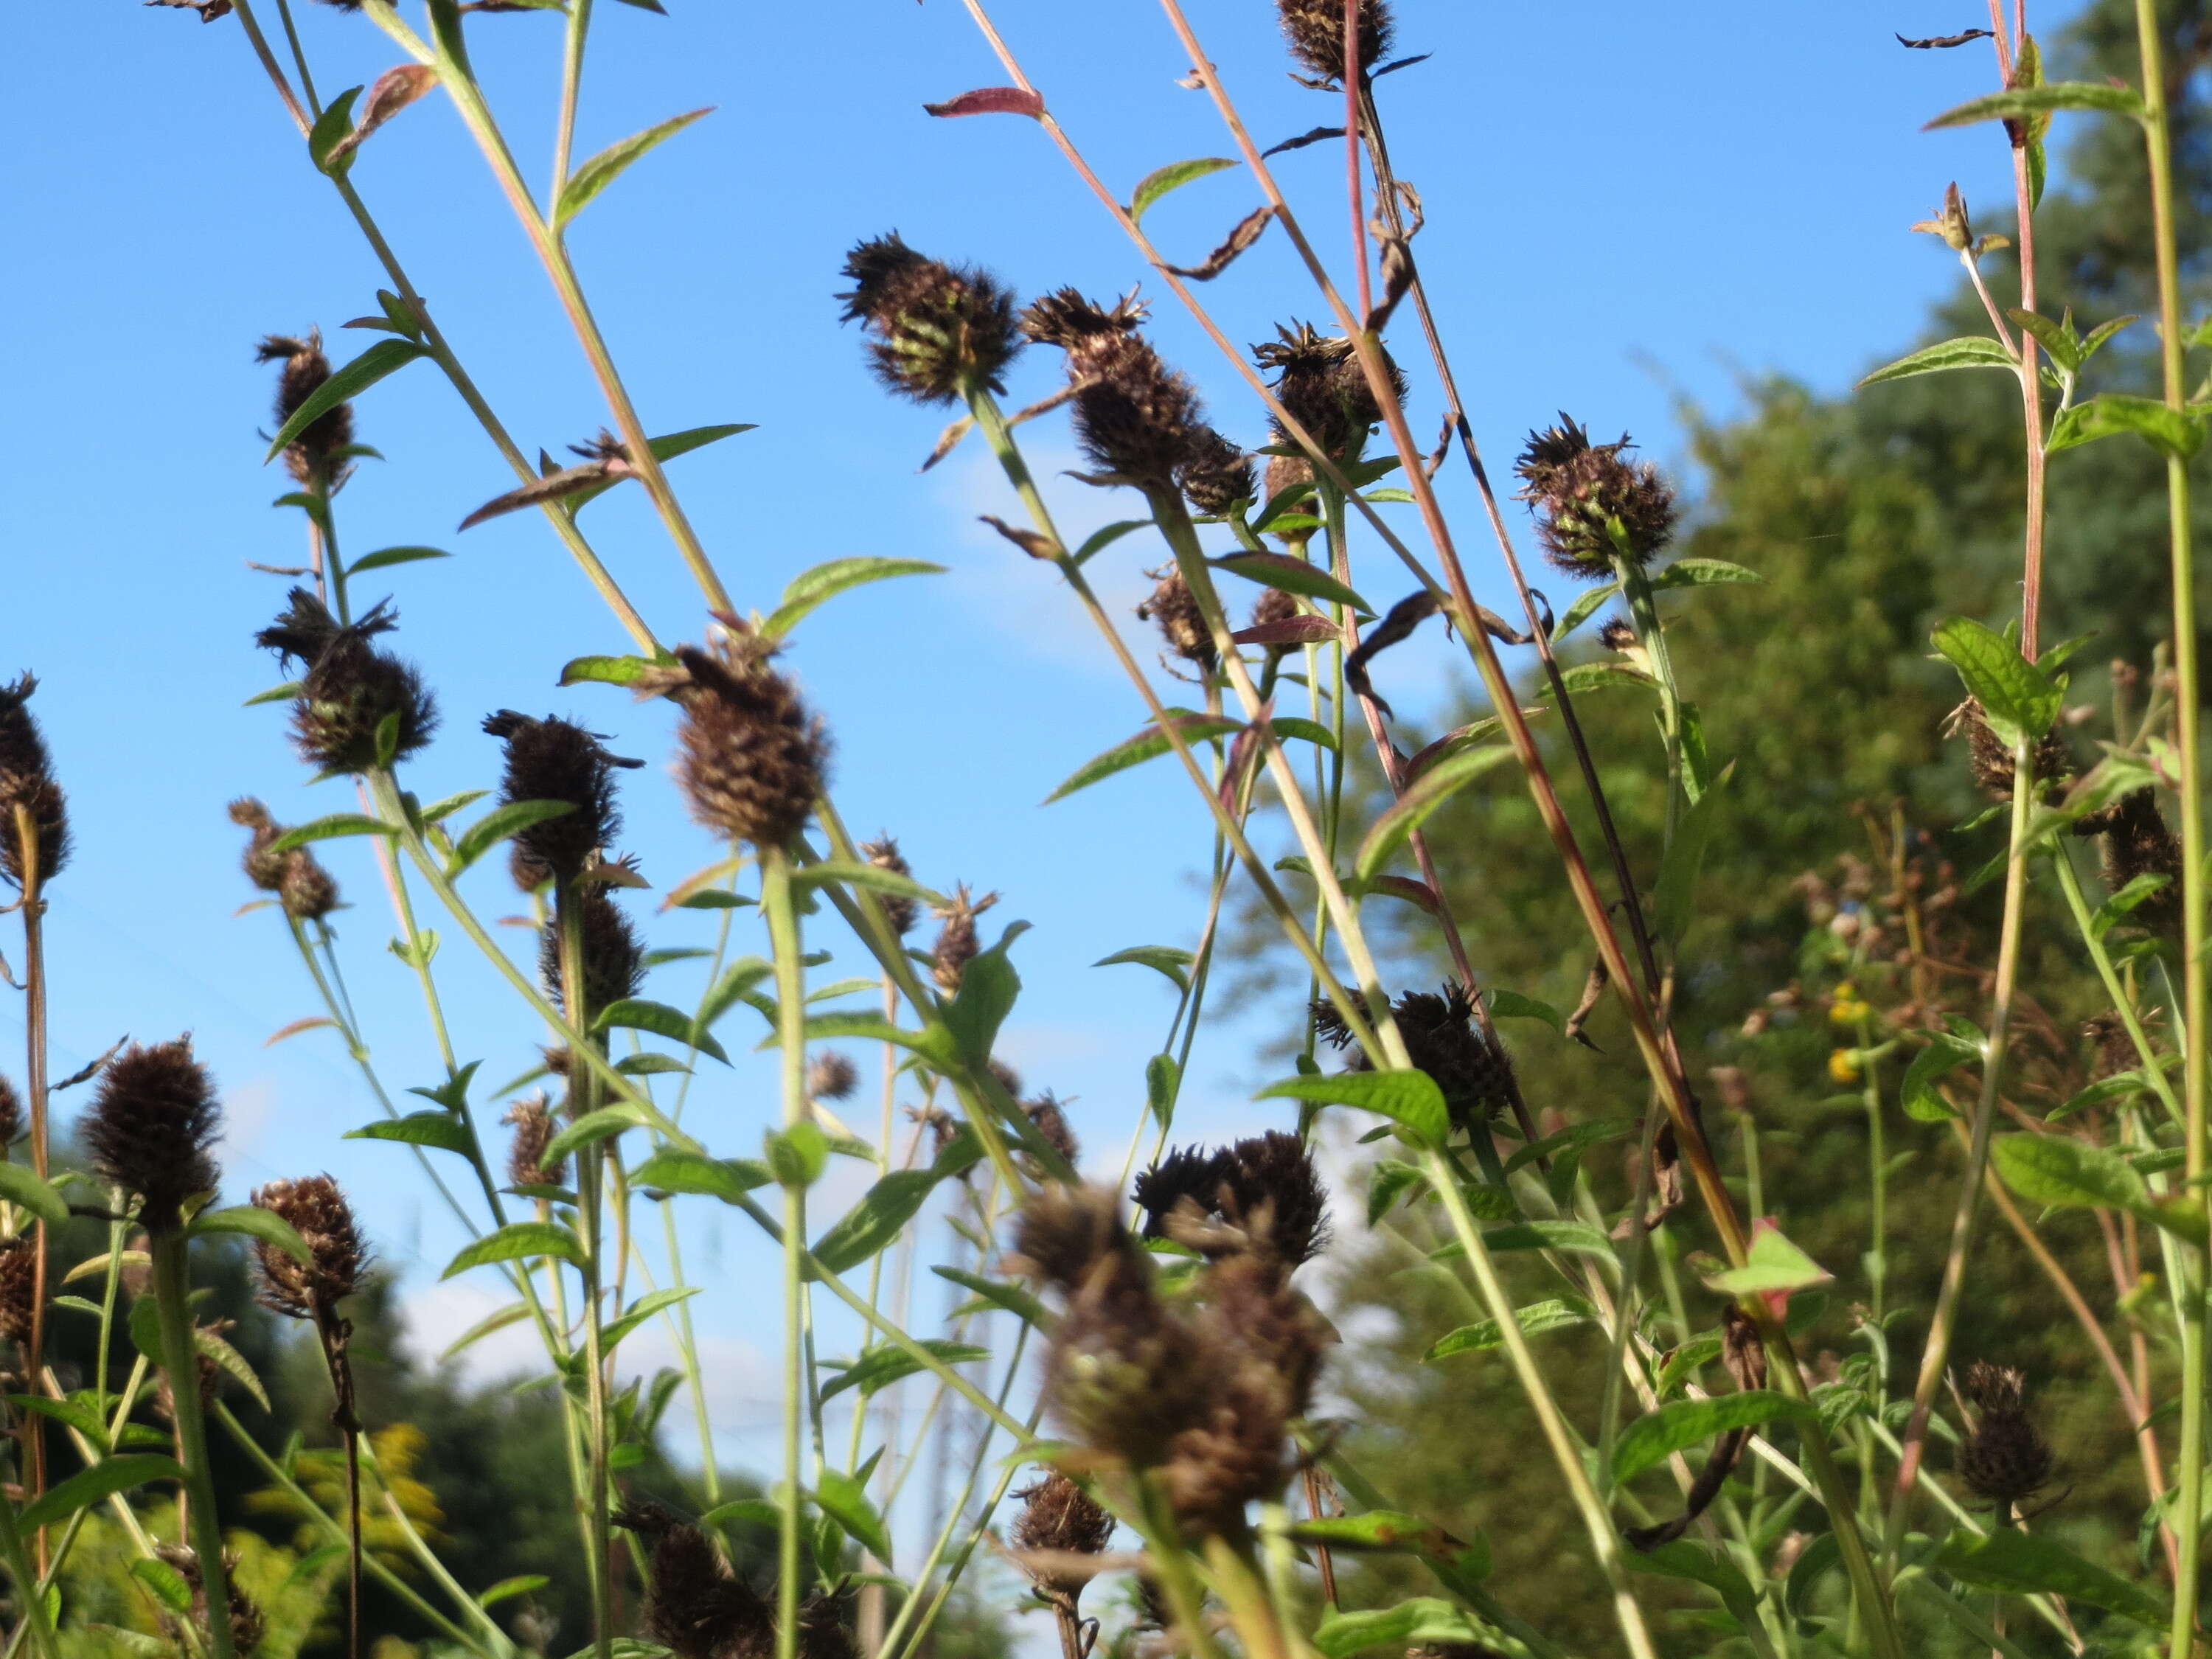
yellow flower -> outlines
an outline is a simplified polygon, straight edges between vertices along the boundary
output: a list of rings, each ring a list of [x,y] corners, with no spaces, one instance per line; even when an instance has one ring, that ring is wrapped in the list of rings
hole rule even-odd
[[[1860,1080],[1863,1069],[1859,1051],[1855,1048],[1838,1048],[1832,1050],[1829,1057],[1828,1070],[1832,1080],[1840,1085],[1852,1084]]]

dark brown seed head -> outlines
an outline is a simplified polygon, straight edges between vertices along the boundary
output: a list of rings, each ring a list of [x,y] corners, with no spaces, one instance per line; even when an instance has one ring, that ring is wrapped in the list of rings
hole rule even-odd
[[[1350,338],[1322,335],[1308,323],[1278,326],[1278,339],[1253,347],[1255,362],[1276,374],[1273,391],[1287,412],[1332,459],[1340,461],[1358,456],[1371,428],[1383,418]],[[1402,402],[1407,392],[1404,375],[1386,356],[1396,397]],[[1287,442],[1287,434],[1278,431],[1278,439]]]
[[[895,234],[859,244],[848,255],[843,272],[856,286],[843,296],[845,320],[859,320],[872,337],[867,349],[877,376],[889,390],[927,405],[963,398],[970,386],[1001,392],[1005,368],[1024,345],[1010,293],[994,278],[978,269],[952,267],[916,253]]]
[[[1097,373],[1121,353],[1146,317],[1147,307],[1133,294],[1121,298],[1111,307],[1103,307],[1070,286],[1036,301],[1020,314],[1020,329],[1031,340],[1059,348],[1067,354],[1070,379],[1077,379]]]
[[[966,883],[957,885],[947,902],[934,908],[942,923],[932,955],[932,977],[941,991],[949,997],[958,993],[964,967],[980,951],[975,919],[998,902],[996,891],[976,900]]]
[[[302,757],[326,771],[362,774],[378,765],[383,735],[387,730],[391,762],[395,764],[426,745],[438,722],[434,702],[416,669],[373,644],[375,636],[397,627],[397,617],[383,602],[351,624],[340,625],[314,594],[297,587],[291,590],[286,611],[257,635],[257,643],[306,665],[293,715],[295,742]]]
[[[283,833],[260,799],[246,796],[230,802],[227,813],[234,823],[252,831],[241,865],[252,884],[264,891],[275,892],[280,890],[284,875],[285,854],[268,851],[270,845]]]
[[[1607,649],[1618,652],[1627,652],[1638,644],[1638,637],[1632,626],[1624,618],[1615,617],[1606,620],[1600,627],[1597,636],[1600,644]]]
[[[1014,1548],[1029,1559],[1020,1563],[1042,1590],[1074,1601],[1095,1573],[1073,1558],[1100,1555],[1106,1548],[1115,1527],[1113,1516],[1066,1474],[1049,1470],[1042,1481],[1013,1494],[1023,1502],[1011,1530]]]
[[[275,416],[280,429],[331,377],[331,365],[323,350],[319,330],[303,338],[276,336],[265,337],[257,349],[257,362],[282,363],[275,405]],[[328,488],[340,481],[345,464],[337,454],[353,442],[354,432],[351,404],[341,402],[315,418],[284,450],[286,466],[295,480],[307,484],[319,481]]]
[[[235,1578],[240,1559],[235,1552],[225,1550],[222,1559],[230,1603],[229,1623],[234,1650],[244,1659],[247,1659],[259,1644],[266,1631],[266,1620],[258,1605],[240,1588]],[[156,1545],[156,1554],[176,1571],[191,1592],[191,1617],[198,1631],[204,1632],[208,1627],[206,1595],[197,1556],[191,1550],[170,1545]],[[195,1644],[204,1650],[208,1646],[204,1635]]]
[[[1474,1001],[1466,988],[1456,981],[1446,981],[1437,994],[1407,992],[1393,1006],[1393,1012],[1413,1064],[1437,1081],[1455,1125],[1470,1131],[1508,1103],[1513,1089],[1512,1063],[1501,1045],[1492,1043],[1474,1024]]]
[[[1177,471],[1176,482],[1193,509],[1201,514],[1226,516],[1237,501],[1255,499],[1257,478],[1253,459],[1210,426],[1199,431],[1190,452]]]
[[[566,1158],[548,1162],[545,1151],[557,1131],[547,1096],[542,1093],[515,1102],[501,1120],[513,1129],[507,1169],[510,1186],[565,1186],[567,1175]]]
[[[2169,934],[2179,934],[2182,920],[2181,889],[2182,848],[2164,819],[2154,790],[2147,787],[2124,796],[2109,809],[2112,822],[2102,837],[2103,868],[2107,884],[2115,893],[2141,876],[2165,876],[2167,883],[2139,902],[2129,915],[2142,926]]]
[[[339,892],[336,881],[307,847],[295,848],[286,857],[284,876],[279,889],[279,902],[288,915],[303,921],[320,920],[339,906]]]
[[[1345,74],[1345,7],[1336,0],[1277,0],[1285,39],[1293,56],[1317,77],[1340,82]],[[1363,78],[1372,74],[1389,50],[1395,24],[1387,0],[1360,0],[1357,21],[1358,64]]]
[[[13,1142],[22,1132],[23,1115],[21,1099],[14,1084],[3,1074],[0,1074],[0,1152]]]
[[[2092,1045],[2094,1054],[2094,1080],[2100,1080],[2135,1069],[2140,1058],[2124,1023],[2117,1012],[2107,1011],[2084,1022],[2083,1035]]]
[[[301,921],[319,920],[337,908],[339,895],[335,880],[305,846],[277,853],[270,848],[286,830],[272,819],[263,802],[247,796],[230,802],[228,812],[232,821],[252,830],[241,862],[243,869],[255,887],[276,894],[286,914]]]
[[[1990,727],[1979,700],[1971,697],[1953,710],[1943,728],[1947,736],[1964,735],[1967,743],[1970,771],[1976,786],[1993,800],[2008,803],[2012,799],[2015,773],[2014,753]],[[2037,794],[2045,796],[2072,773],[2071,760],[2063,740],[2054,729],[2039,739],[2034,752]],[[2097,830],[2110,821],[2114,808],[2095,816]]]
[[[1178,474],[1198,454],[1201,434],[1207,431],[1194,390],[1185,376],[1168,368],[1135,328],[1144,311],[1133,299],[1125,299],[1109,310],[1068,289],[1035,303],[1023,313],[1023,327],[1031,338],[1061,346],[1074,395],[1073,428],[1091,463],[1110,475],[1146,489],[1172,491]]]
[[[640,685],[647,690],[665,690],[683,708],[677,772],[696,821],[728,838],[762,847],[782,848],[800,830],[823,787],[829,741],[790,682],[770,665],[774,643],[750,633],[730,629],[710,649],[683,645],[676,649],[681,671]]]
[[[1061,1103],[1049,1091],[1035,1098],[1022,1103],[1022,1110],[1038,1132],[1072,1168],[1077,1164],[1080,1155],[1079,1144],[1068,1122]]]
[[[1171,564],[1147,573],[1157,579],[1152,594],[1135,610],[1138,619],[1153,622],[1170,653],[1208,674],[1219,662],[1211,631],[1200,607],[1178,568]]]
[[[599,736],[572,722],[552,715],[541,720],[502,709],[483,720],[484,732],[504,741],[506,751],[500,802],[556,801],[570,806],[570,811],[527,826],[515,836],[513,865],[519,885],[533,891],[550,874],[564,884],[573,882],[595,853],[613,844],[622,825],[614,780],[615,769],[639,767],[642,762],[615,757],[603,747]],[[532,871],[539,872],[536,880],[523,881]]]
[[[628,915],[603,887],[593,885],[578,890],[572,896],[580,921],[583,991],[587,1011],[593,1017],[614,1003],[635,996],[644,980],[644,949]],[[548,921],[541,933],[539,964],[541,978],[553,1002],[566,1012],[558,916]]]
[[[1249,616],[1249,625],[1257,627],[1290,621],[1300,614],[1296,597],[1284,589],[1270,587],[1263,589]],[[1288,647],[1269,647],[1271,652],[1292,648]]]
[[[872,865],[900,876],[911,877],[911,868],[894,840],[887,834],[874,841],[862,843],[859,849]],[[918,902],[913,898],[902,895],[878,893],[875,896],[895,933],[902,937],[910,931],[918,917]]]
[[[1532,434],[1515,467],[1524,485],[1518,498],[1531,504],[1536,516],[1538,538],[1547,556],[1561,571],[1582,580],[1604,580],[1612,574],[1617,553],[1639,566],[1646,564],[1666,545],[1673,532],[1678,512],[1673,491],[1652,463],[1623,459],[1623,452],[1632,447],[1627,435],[1614,443],[1593,446],[1583,428],[1563,414],[1560,425]]]
[[[828,1050],[814,1055],[806,1074],[807,1094],[815,1100],[841,1101],[850,1097],[857,1088],[859,1079],[857,1068],[851,1059],[841,1052]]]
[[[1315,477],[1310,461],[1304,456],[1274,455],[1269,459],[1264,478],[1264,497],[1269,503],[1285,491],[1298,485],[1311,485]],[[1267,533],[1285,544],[1301,547],[1310,539],[1315,531],[1310,525],[1269,530]],[[1291,503],[1285,510],[1285,514],[1302,514],[1307,503],[1303,500]]]
[[[769,1601],[726,1567],[701,1529],[657,1503],[647,1499],[614,1515],[614,1524],[635,1533],[649,1548],[652,1585],[645,1612],[646,1632],[680,1659],[768,1659],[776,1647],[774,1613]],[[828,1659],[825,1656],[809,1650],[808,1659]]]
[[[199,1402],[204,1413],[217,1401],[226,1374],[217,1362],[204,1351],[198,1353],[196,1367]],[[175,1419],[175,1402],[169,1374],[165,1370],[159,1377],[154,1405],[157,1416],[173,1425]],[[211,1327],[198,1328],[219,1336],[231,1327],[227,1320]]]
[[[42,885],[64,866],[70,848],[65,798],[52,774],[51,757],[38,722],[27,706],[39,682],[27,672],[11,684],[0,684],[0,872],[20,889],[29,878],[22,828],[28,822],[30,849],[36,860],[36,878]]]
[[[1998,1506],[2001,1518],[2009,1518],[2011,1509],[2046,1484],[2052,1470],[2053,1455],[2032,1421],[2027,1405],[2024,1376],[2019,1370],[1976,1360],[1969,1368],[1960,1390],[1977,1418],[1960,1444],[1956,1466],[1960,1477],[1974,1492]]]
[[[36,1245],[29,1236],[19,1236],[0,1242],[0,1341],[23,1343],[30,1338],[38,1291]]]
[[[250,1201],[289,1223],[307,1243],[312,1258],[304,1263],[275,1245],[258,1240],[254,1246],[261,1285],[260,1301],[272,1310],[292,1318],[325,1320],[332,1316],[338,1302],[357,1291],[368,1256],[350,1206],[337,1182],[326,1174],[273,1182],[254,1190]]]
[[[189,1036],[150,1046],[131,1044],[107,1063],[82,1133],[93,1167],[103,1180],[142,1195],[141,1224],[150,1232],[179,1225],[183,1202],[215,1188],[220,1174],[209,1152],[221,1128],[221,1113],[212,1079],[193,1057]]]
[[[1274,1264],[1284,1274],[1318,1255],[1329,1238],[1325,1191],[1305,1146],[1295,1133],[1272,1131],[1212,1152],[1201,1147],[1179,1148],[1138,1178],[1132,1199],[1146,1213],[1146,1237],[1171,1236],[1215,1257],[1247,1253]]]

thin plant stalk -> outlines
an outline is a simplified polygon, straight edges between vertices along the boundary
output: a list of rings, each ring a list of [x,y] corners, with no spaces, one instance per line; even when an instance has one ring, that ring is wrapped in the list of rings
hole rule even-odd
[[[12,813],[22,881],[18,907],[22,921],[24,947],[25,1073],[30,1124],[30,1146],[33,1170],[42,1180],[50,1175],[50,1154],[48,1054],[49,985],[44,933],[46,908],[40,860],[41,838],[30,808],[19,801]],[[43,1218],[33,1221],[33,1270],[27,1350],[28,1375],[42,1374],[49,1272],[49,1228]],[[46,1452],[42,1415],[31,1412],[21,1427],[27,1494],[33,1501],[46,1487]],[[47,1552],[44,1528],[40,1529],[33,1550],[42,1566]]]
[[[222,1558],[223,1541],[210,1474],[196,1347],[190,1310],[186,1239],[175,1226],[149,1230],[148,1246],[161,1337],[162,1364],[168,1376],[174,1425],[184,1469],[190,1538],[209,1610],[207,1635],[212,1659],[238,1659],[230,1628],[228,1577]]]
[[[782,1449],[783,1474],[778,1547],[776,1659],[795,1659],[799,1601],[800,1532],[803,1522],[802,1468],[802,1415],[809,1395],[805,1371],[805,1209],[804,1181],[787,1170],[782,1182],[782,1236],[785,1355]],[[761,907],[769,931],[777,992],[783,1127],[786,1134],[811,1120],[805,1084],[805,989],[800,928],[792,889],[790,856],[780,847],[760,848]]]
[[[12,1506],[0,1501],[0,1555],[15,1584],[17,1609],[21,1627],[27,1630],[33,1650],[40,1659],[59,1659],[59,1653],[40,1576],[33,1565]]]

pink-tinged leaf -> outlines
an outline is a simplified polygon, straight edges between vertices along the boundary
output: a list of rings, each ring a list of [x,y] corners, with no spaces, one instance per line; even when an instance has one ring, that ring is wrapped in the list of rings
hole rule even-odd
[[[337,1022],[327,1017],[310,1017],[294,1021],[276,1031],[265,1041],[264,1047],[270,1047],[289,1037],[313,1029],[324,1027],[336,1028]]]
[[[1259,755],[1261,738],[1268,732],[1273,700],[1264,703],[1251,721],[1234,737],[1223,770],[1219,797],[1224,810],[1235,815],[1244,781]]]
[[[331,148],[326,161],[333,161],[356,149],[383,125],[438,84],[438,71],[428,65],[407,63],[387,70],[372,84],[362,104],[358,125]]]
[[[1253,626],[1233,632],[1231,638],[1237,643],[1267,646],[1331,642],[1341,635],[1336,623],[1320,616],[1303,615]]]
[[[1432,915],[1441,915],[1441,905],[1437,895],[1425,882],[1411,878],[1395,876],[1381,876],[1370,880],[1367,885],[1370,893],[1387,895],[1413,904]]]
[[[1040,94],[1012,87],[992,87],[971,90],[944,102],[924,104],[925,112],[934,117],[947,118],[990,113],[1009,113],[1039,118],[1045,108]]]

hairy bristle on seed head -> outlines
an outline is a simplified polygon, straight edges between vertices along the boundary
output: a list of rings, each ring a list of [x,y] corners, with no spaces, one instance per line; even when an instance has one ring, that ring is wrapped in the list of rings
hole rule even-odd
[[[622,825],[614,780],[616,769],[639,767],[642,763],[617,757],[604,749],[599,735],[556,715],[538,719],[501,709],[484,720],[483,730],[505,744],[505,763],[500,799],[501,805],[534,800],[565,805],[570,811],[526,826],[514,837],[514,870],[519,887],[532,891],[550,876],[565,884],[573,882],[596,853],[613,844]]]
[[[641,691],[664,690],[682,707],[678,778],[696,821],[726,837],[759,847],[784,848],[802,828],[823,788],[830,748],[827,737],[788,679],[772,666],[773,641],[732,629],[709,647],[677,647],[678,670],[639,682]]]
[[[65,865],[70,845],[64,793],[53,776],[50,754],[38,721],[27,706],[39,684],[35,677],[27,672],[12,683],[0,684],[0,873],[20,890],[34,877],[41,886]]]
[[[1178,473],[1197,456],[1206,426],[1194,390],[1186,376],[1168,368],[1136,329],[1144,311],[1132,298],[1104,308],[1073,289],[1064,289],[1034,303],[1023,314],[1023,327],[1031,338],[1059,346],[1066,352],[1067,374],[1073,393],[1073,428],[1089,459],[1107,473],[1150,491],[1173,492]]]
[[[955,268],[917,253],[894,234],[857,245],[848,255],[843,272],[856,286],[842,298],[846,320],[859,320],[871,337],[868,350],[873,369],[887,389],[926,404],[953,403],[975,387],[1000,392],[1006,368],[1024,345],[1011,295],[995,278],[975,268]]]
[[[291,1318],[325,1321],[333,1318],[337,1303],[358,1291],[368,1256],[351,1207],[337,1184],[328,1174],[274,1181],[252,1191],[250,1202],[289,1223],[307,1246],[310,1259],[303,1263],[278,1245],[259,1239],[254,1244],[264,1306]]]
[[[1652,463],[1628,461],[1622,453],[1633,446],[1626,435],[1612,444],[1592,444],[1585,429],[1563,414],[1560,425],[1532,433],[1514,468],[1524,484],[1518,498],[1530,504],[1536,516],[1538,539],[1548,558],[1562,571],[1578,579],[1599,580],[1612,575],[1616,556],[1639,566],[1648,564],[1670,541],[1678,514],[1674,492]]]
[[[1322,335],[1310,324],[1278,325],[1278,339],[1252,347],[1255,362],[1275,374],[1273,390],[1283,407],[1326,455],[1340,462],[1358,457],[1369,433],[1383,416],[1350,338]],[[1395,396],[1402,402],[1407,390],[1404,375],[1385,356]],[[1287,432],[1278,431],[1278,438],[1287,441]]]
[[[382,602],[350,624],[340,624],[315,594],[297,586],[289,592],[287,610],[256,636],[258,645],[306,665],[292,714],[295,741],[301,757],[324,770],[358,775],[370,771],[387,757],[395,765],[426,745],[438,724],[434,702],[416,669],[374,644],[375,637],[397,627],[397,616]]]
[[[179,1225],[184,1202],[216,1187],[219,1172],[209,1152],[222,1127],[213,1079],[193,1057],[189,1036],[153,1045],[131,1044],[107,1063],[81,1133],[94,1169],[103,1180],[141,1195],[140,1224],[152,1232]]]

